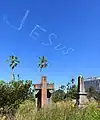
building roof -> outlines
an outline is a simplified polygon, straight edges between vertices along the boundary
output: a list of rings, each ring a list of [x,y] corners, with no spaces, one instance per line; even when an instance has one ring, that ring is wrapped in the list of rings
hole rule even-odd
[[[96,80],[100,80],[100,77],[88,77],[90,78],[86,78],[85,81],[91,81],[94,80],[92,81]]]

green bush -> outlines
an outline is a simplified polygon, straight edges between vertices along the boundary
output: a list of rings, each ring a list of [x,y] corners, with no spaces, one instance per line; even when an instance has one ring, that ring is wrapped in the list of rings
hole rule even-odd
[[[16,111],[18,108],[20,103],[23,102],[23,101],[28,99],[29,101],[29,99],[34,101],[34,96],[32,86],[32,81],[28,80],[29,81],[18,80],[16,81],[11,81],[8,83],[3,82],[2,80],[0,83],[0,114],[3,116],[11,117],[11,118],[15,116]]]

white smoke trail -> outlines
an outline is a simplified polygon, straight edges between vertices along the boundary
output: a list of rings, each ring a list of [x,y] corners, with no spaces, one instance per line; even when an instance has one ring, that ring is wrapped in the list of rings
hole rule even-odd
[[[69,53],[69,51],[74,51],[74,49],[73,48],[69,48],[67,49],[65,50],[67,51],[62,51],[62,52],[64,55]]]
[[[19,31],[23,28],[25,21],[29,13],[29,10],[27,10],[22,20],[21,21],[20,27],[18,28],[13,25],[8,21],[7,16],[6,17],[4,14],[3,19],[6,23],[7,24],[11,27]]]
[[[39,25],[37,25],[33,28],[35,29],[32,29],[31,33],[28,35],[31,37],[36,40],[36,38],[32,35],[34,32],[34,35],[39,36],[39,32],[38,34],[35,30],[38,28],[44,32],[46,32],[46,30]]]
[[[22,29],[23,26],[27,17],[29,13],[29,10],[27,10],[22,20],[19,28],[18,29],[18,30]]]
[[[56,50],[61,50],[67,48],[65,47],[64,47],[57,49],[60,45],[61,47],[61,43],[54,47],[55,49]]]
[[[51,33],[51,35],[50,33],[48,38],[49,40],[49,44],[46,44],[42,42],[43,45],[48,45],[46,46],[51,45],[52,45],[52,41],[51,36],[55,36],[53,37],[57,38],[57,35],[55,33]]]

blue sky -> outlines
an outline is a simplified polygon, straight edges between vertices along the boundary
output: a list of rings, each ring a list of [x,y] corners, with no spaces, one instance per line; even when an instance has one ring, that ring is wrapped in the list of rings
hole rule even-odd
[[[100,10],[100,0],[1,0],[0,3],[0,79],[4,80],[9,81],[11,75],[11,70],[6,60],[12,55],[18,56],[22,63],[15,69],[15,73],[20,75],[22,79],[32,79],[34,83],[39,83],[41,75],[48,75],[48,80],[54,82],[56,87],[62,84],[66,84],[73,76],[77,80],[78,75],[82,75],[85,77],[96,76],[100,76],[100,55],[99,57],[100,49]],[[38,57],[43,55],[46,56],[49,62],[49,67],[41,73],[37,67],[38,61]],[[60,50],[56,50],[54,46],[61,45],[61,48],[66,47],[65,49],[71,48],[75,51],[69,50],[67,55],[63,53],[64,49]],[[15,26],[17,28],[21,27],[22,24],[22,29],[14,29],[11,25]],[[34,31],[30,37],[30,34],[33,29]],[[37,24],[41,27],[36,28]],[[50,45],[45,45],[41,43],[49,44]],[[10,25],[6,22],[9,21]],[[32,37],[34,35],[35,39]],[[51,44],[49,43],[51,39]]]

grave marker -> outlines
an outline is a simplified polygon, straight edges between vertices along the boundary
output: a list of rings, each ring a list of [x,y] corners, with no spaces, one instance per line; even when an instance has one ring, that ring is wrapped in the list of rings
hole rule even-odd
[[[54,89],[54,85],[52,82],[51,84],[47,83],[47,77],[46,76],[42,76],[41,83],[42,84],[33,84],[35,89],[36,91],[37,89],[37,92],[35,96],[36,98],[36,104],[37,108],[42,108],[46,106],[51,103],[52,99],[51,101],[51,94],[53,93],[51,93]]]
[[[87,93],[85,92],[84,83],[84,78],[81,76],[79,76],[78,79],[78,88],[77,95],[76,104],[80,107],[86,105],[88,101],[87,97]]]

